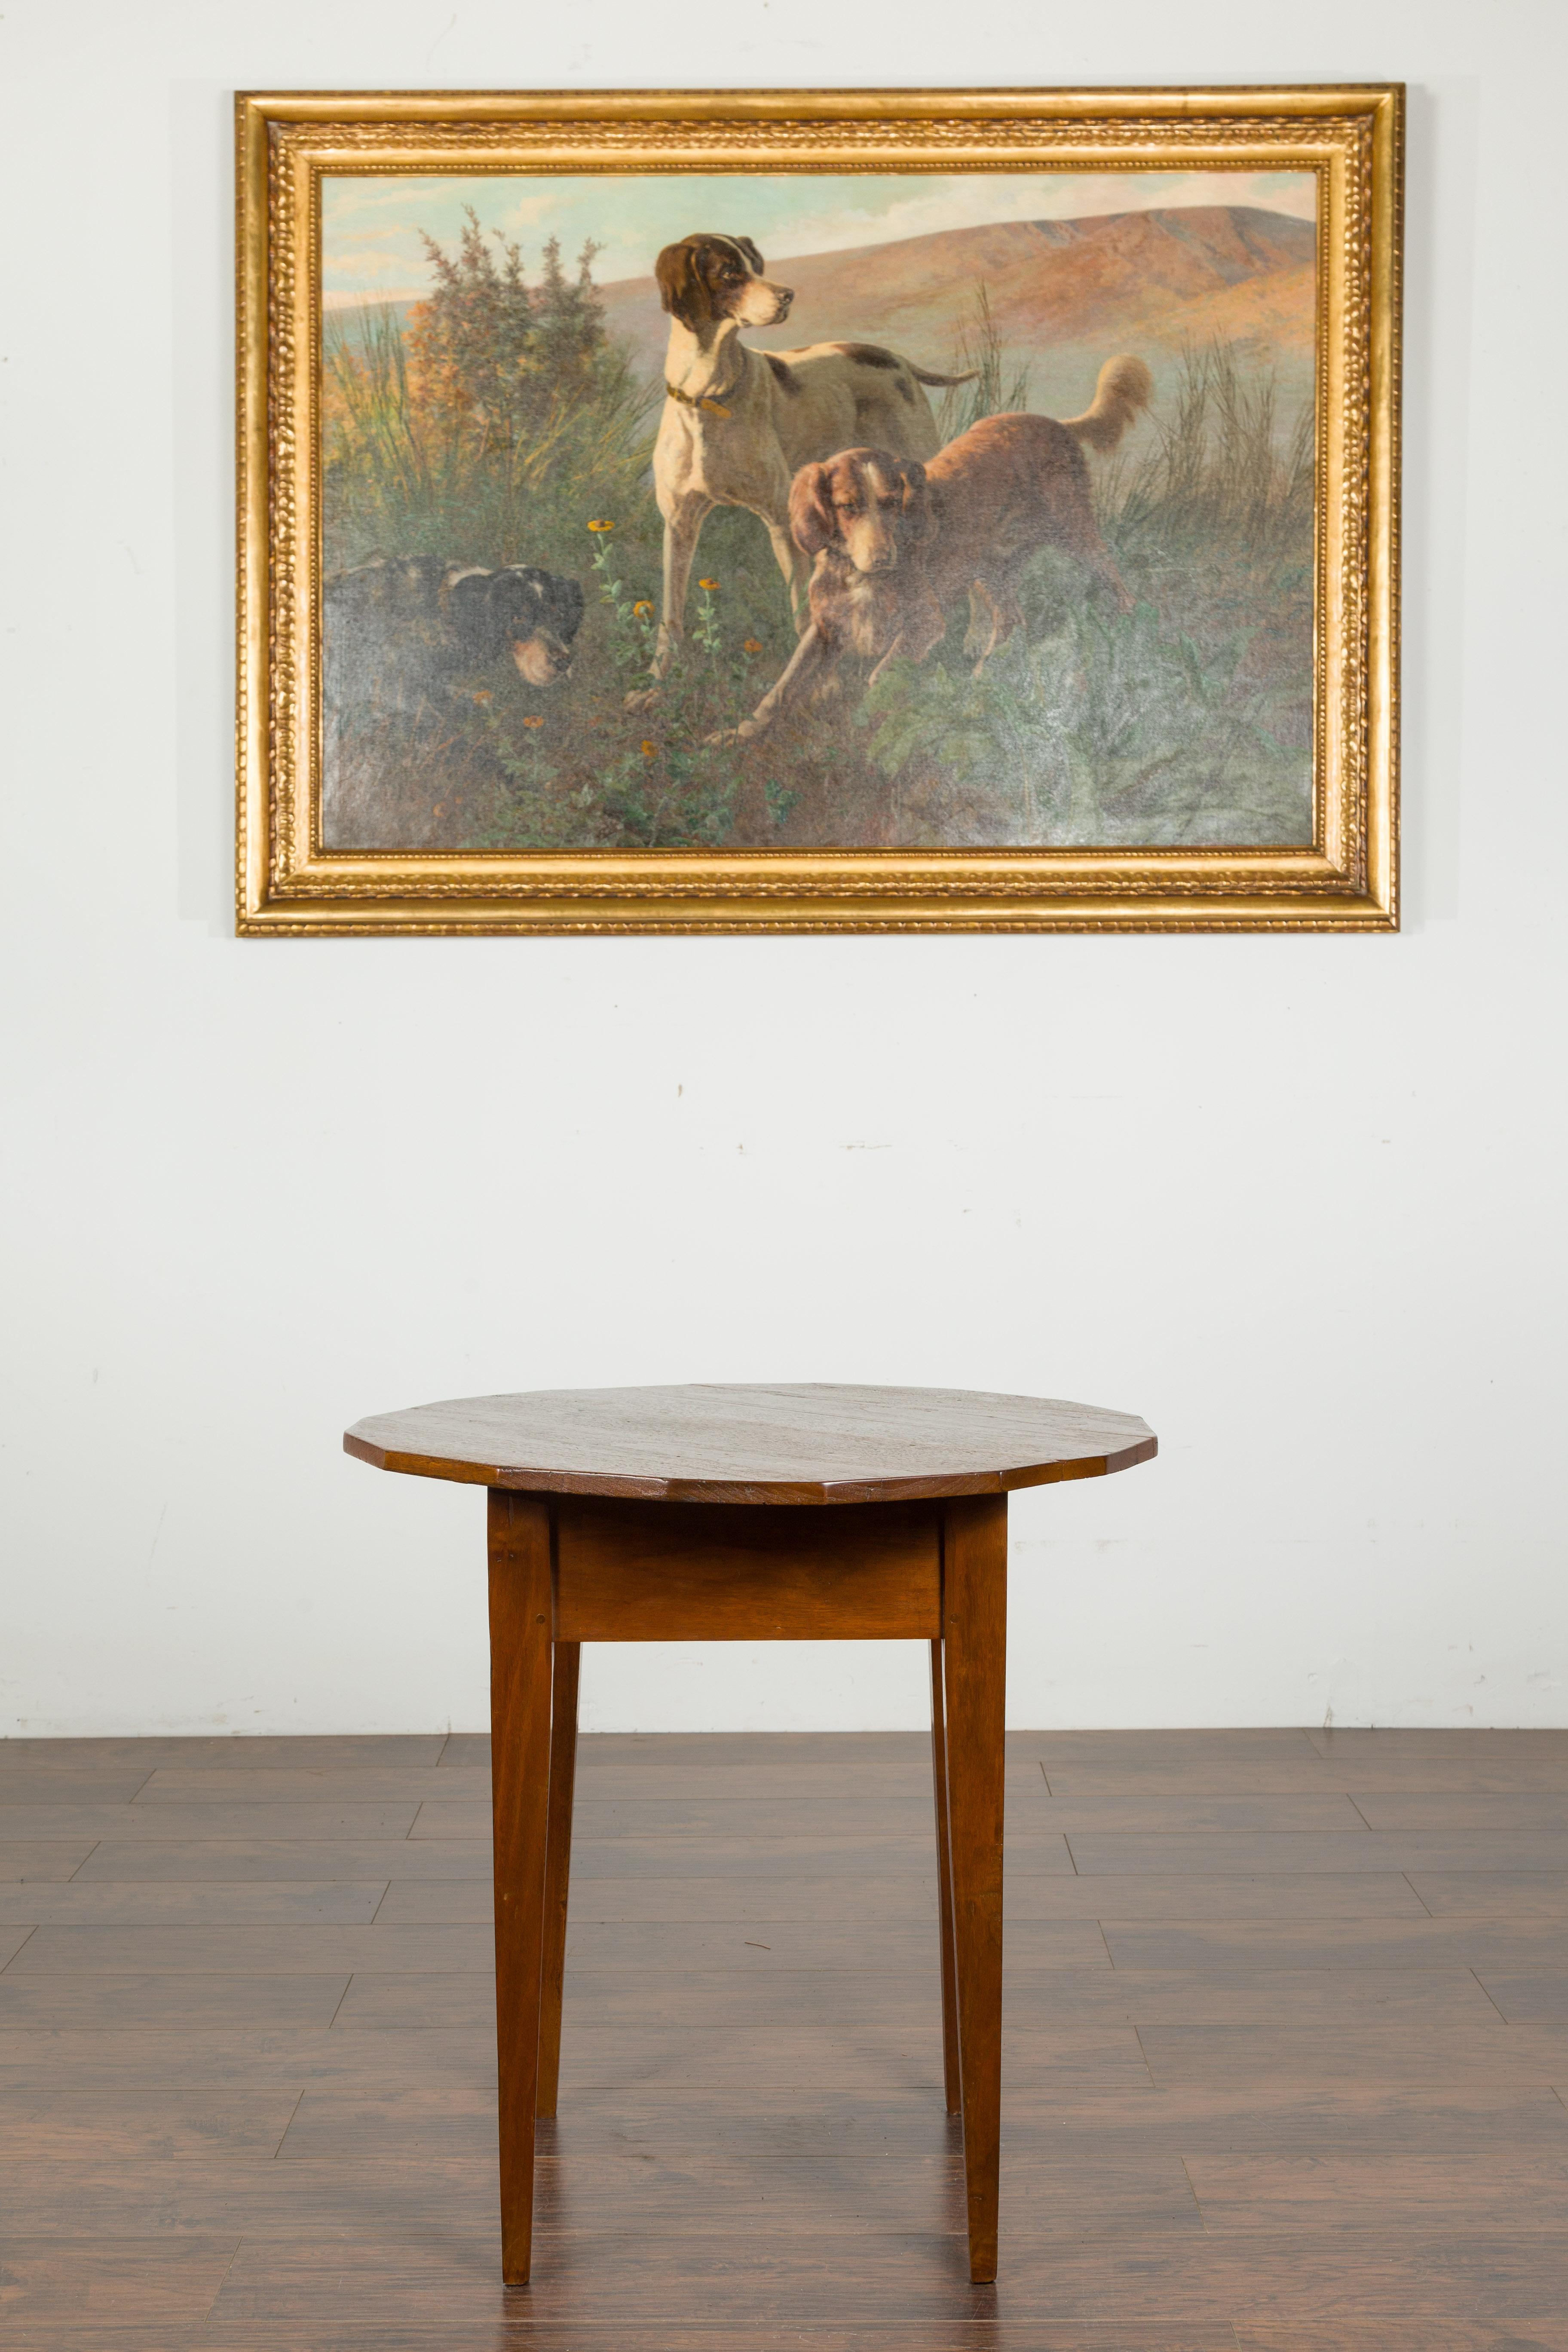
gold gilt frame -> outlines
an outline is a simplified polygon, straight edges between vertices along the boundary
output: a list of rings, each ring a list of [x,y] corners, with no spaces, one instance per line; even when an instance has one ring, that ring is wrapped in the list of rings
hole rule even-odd
[[[238,506],[237,924],[241,934],[716,931],[1392,929],[1397,928],[1398,472],[1403,86],[1176,90],[241,95],[237,100]],[[1312,170],[1319,179],[1315,841],[1310,848],[465,852],[326,853],[320,845],[318,404],[320,378],[319,180],[332,170],[474,168],[513,172],[878,171],[1165,168]]]

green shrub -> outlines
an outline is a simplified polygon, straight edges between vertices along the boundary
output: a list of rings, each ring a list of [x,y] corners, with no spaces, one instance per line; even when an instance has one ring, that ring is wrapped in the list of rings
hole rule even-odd
[[[564,571],[579,564],[584,527],[592,517],[644,507],[654,392],[639,381],[626,352],[606,338],[590,272],[594,247],[584,247],[575,281],[566,278],[553,239],[545,247],[541,285],[526,284],[517,247],[483,236],[472,213],[454,257],[426,237],[436,287],[403,324],[392,305],[328,314],[324,342],[324,535],[327,570],[350,567],[374,553],[433,552],[489,566],[522,562]]]

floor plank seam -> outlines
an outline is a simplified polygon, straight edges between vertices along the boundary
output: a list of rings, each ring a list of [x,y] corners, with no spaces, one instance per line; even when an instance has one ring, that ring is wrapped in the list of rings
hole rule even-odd
[[[1489,2003],[1506,2026],[1511,2023],[1491,1994],[1473,1965],[1468,1971]]]
[[[29,1927],[22,1942],[9,1957],[3,1967],[0,1967],[0,1976],[4,1976],[37,1932],[37,1928],[36,1925]]]
[[[1352,1795],[1347,1790],[1342,1792],[1369,1832],[1373,1831],[1373,1826]]]
[[[235,2241],[233,2250],[210,2303],[199,2324],[200,2328],[204,2330],[210,2326],[218,2301],[221,2297],[244,2242],[243,2235]]]
[[[85,1868],[98,1851],[103,1841],[95,1840],[89,1852],[69,1875],[67,1884],[70,1883],[79,1876],[80,1871]]]
[[[1200,2224],[1205,2235],[1210,2234],[1209,2228],[1201,2200],[1193,2180],[1185,2157],[1178,2156],[1184,2174],[1200,2220]]]
[[[306,2087],[302,2086],[279,2138],[272,2152],[272,2161],[277,2161],[280,2154],[281,2147],[306,2096]]]
[[[1400,1874],[1416,1900],[1428,1917],[1435,1917],[1438,1916],[1432,1912],[1429,1906],[1426,1903],[1409,1873]]]
[[[1152,2089],[1158,2090],[1160,2086],[1157,2082],[1143,2042],[1141,2029],[1134,2025],[1132,2029],[1142,2060],[1149,2078],[1149,2084]]]

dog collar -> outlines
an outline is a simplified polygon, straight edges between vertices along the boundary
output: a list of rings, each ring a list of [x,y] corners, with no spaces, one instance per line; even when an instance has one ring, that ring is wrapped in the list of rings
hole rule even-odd
[[[666,388],[668,395],[678,404],[695,409],[704,411],[727,419],[731,416],[731,409],[712,394],[693,396],[667,380]]]

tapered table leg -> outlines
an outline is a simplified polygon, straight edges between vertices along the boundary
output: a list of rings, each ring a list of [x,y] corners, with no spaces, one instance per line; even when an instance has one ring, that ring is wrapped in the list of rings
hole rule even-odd
[[[489,1528],[493,1822],[502,2270],[507,2285],[527,2283],[531,2263],[535,2116],[539,2057],[551,1740],[552,1613],[549,1505],[538,1497],[491,1488],[489,1496]]]
[[[542,1972],[542,1992],[536,2110],[539,2116],[554,2116],[557,2105],[564,1958],[567,1920],[581,1643],[559,1642],[554,1646]]]
[[[1006,1498],[990,1496],[962,1498],[944,1507],[942,1571],[942,1650],[947,1743],[948,1808],[971,2279],[985,2283],[996,2277],[1000,2109],[1006,1555]]]
[[[931,1645],[932,1763],[938,1872],[939,1919],[945,2105],[949,2115],[960,2112],[961,2090],[948,1811],[947,1759],[942,1687],[942,1643],[935,1639]]]

